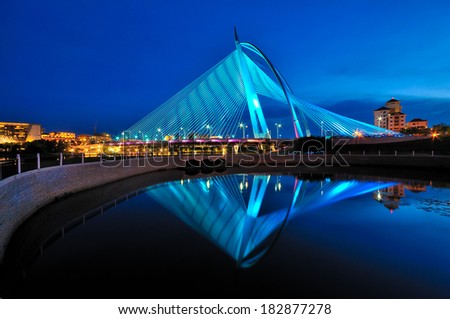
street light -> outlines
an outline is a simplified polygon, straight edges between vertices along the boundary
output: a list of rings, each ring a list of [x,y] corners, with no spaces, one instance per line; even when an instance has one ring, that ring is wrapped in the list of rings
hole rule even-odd
[[[241,123],[240,122],[239,127],[242,128],[243,135],[243,139],[245,139],[245,128],[249,128],[248,127],[245,123]]]
[[[148,141],[149,143],[148,135],[144,135],[145,139],[145,151],[148,156]]]
[[[122,146],[123,150],[123,155],[125,158],[125,137],[124,130],[122,133],[123,147]]]
[[[158,128],[157,130],[160,135],[161,133],[161,128]],[[162,141],[162,138],[161,139]]]
[[[325,122],[321,121],[321,137],[323,137],[323,123]]]
[[[204,127],[209,130],[209,139],[211,139],[211,134],[212,136],[211,131],[212,127],[208,124]]]
[[[279,129],[283,126],[279,123],[275,123],[276,128],[277,132],[276,138],[278,139],[279,137]]]
[[[180,130],[180,137],[181,139],[185,139],[184,134],[183,135],[184,131],[183,127],[181,127]]]

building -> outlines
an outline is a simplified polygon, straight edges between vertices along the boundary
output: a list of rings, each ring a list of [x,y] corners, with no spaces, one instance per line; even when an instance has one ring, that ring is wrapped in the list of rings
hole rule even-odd
[[[374,125],[379,127],[387,129],[388,122],[389,108],[383,106],[378,109],[374,111]]]
[[[23,123],[13,122],[0,122],[0,143],[20,143],[29,142],[41,139],[41,135],[42,129],[40,124]]]
[[[59,142],[60,141],[69,143],[73,143],[74,142],[76,138],[76,134],[72,132],[51,132],[49,133],[43,133],[42,135],[42,139],[45,140],[51,141],[55,141]]]
[[[111,141],[111,135],[108,133],[98,133],[93,135],[87,134],[80,134],[77,139],[77,143],[80,145],[97,144],[102,143],[106,143]]]
[[[429,121],[418,118],[416,118],[407,123],[407,128],[428,128],[428,122]]]
[[[95,143],[104,143],[109,142],[113,139],[111,139],[111,135],[108,133],[96,133],[98,134],[94,134]]]
[[[388,129],[394,131],[399,132],[406,127],[406,114],[399,112],[397,113],[390,113],[388,117]]]
[[[401,101],[394,98],[392,98],[386,102],[384,106],[374,111],[374,125],[383,128],[394,131],[399,132],[406,127],[406,114],[402,112],[402,107],[400,104]]]
[[[95,142],[93,138],[93,135],[87,134],[79,134],[77,138],[77,143],[80,145],[94,144]]]
[[[104,146],[106,146],[102,143],[103,144],[86,144],[74,146],[70,151],[79,154],[84,153],[86,157],[96,157],[103,153],[104,153]]]

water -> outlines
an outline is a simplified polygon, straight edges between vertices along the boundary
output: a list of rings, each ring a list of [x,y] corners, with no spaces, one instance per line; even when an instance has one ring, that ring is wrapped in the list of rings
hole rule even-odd
[[[5,257],[3,297],[63,297],[78,298],[93,297],[138,298],[439,298],[450,298],[450,188],[428,182],[390,180],[381,178],[341,179],[331,175],[227,175],[177,180],[143,188],[93,210],[87,196],[81,208],[71,209],[77,198],[64,200],[32,217],[13,237]]]

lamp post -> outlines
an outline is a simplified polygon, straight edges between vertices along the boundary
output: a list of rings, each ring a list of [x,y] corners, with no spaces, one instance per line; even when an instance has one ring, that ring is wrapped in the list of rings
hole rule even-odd
[[[245,128],[249,127],[244,123],[241,123],[240,122],[239,127],[242,128],[243,136],[242,138],[245,139]]]
[[[211,134],[212,136],[211,132],[211,128],[212,129],[211,125],[208,124],[204,127],[209,130],[209,139],[211,139]]]
[[[161,128],[159,128],[157,130],[159,136],[161,133]],[[162,138],[160,135],[160,140],[162,140]]]
[[[279,123],[275,123],[277,133],[276,137],[278,140],[279,136],[279,129],[283,126]]]
[[[358,144],[361,136],[362,138],[362,132],[361,132],[357,129],[356,128],[355,133],[357,141]]]
[[[182,126],[180,129],[180,139],[185,139],[184,134],[184,130]]]
[[[122,133],[123,148],[123,155],[125,158],[125,139],[124,130]]]
[[[379,116],[378,119],[378,125],[380,134],[381,136],[381,124],[382,116]]]
[[[149,138],[148,140],[148,135],[144,135],[145,137],[145,153],[147,157],[148,155],[148,144]]]
[[[323,137],[323,121],[321,121],[321,137]]]

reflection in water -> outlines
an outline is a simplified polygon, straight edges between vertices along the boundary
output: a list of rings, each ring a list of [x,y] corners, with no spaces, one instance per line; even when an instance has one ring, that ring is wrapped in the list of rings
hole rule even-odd
[[[241,291],[242,296],[268,297],[319,297],[370,298],[450,296],[450,273],[446,266],[450,261],[448,251],[450,220],[440,216],[450,216],[449,189],[421,183],[385,181],[381,178],[342,179],[333,175],[314,174],[278,175],[245,175],[241,174],[177,180],[148,187],[148,181],[127,186],[120,190],[116,184],[78,197],[74,195],[51,205],[34,216],[17,230],[8,247],[3,270],[0,274],[0,296],[42,296],[44,286],[49,297],[84,297],[86,292],[77,295],[70,290],[70,285],[89,289],[89,297],[143,297],[136,290],[136,282],[142,283],[148,297],[172,297],[175,290],[179,297],[193,296],[191,287],[203,286],[203,290],[232,298]],[[380,214],[392,209],[396,214]]]
[[[428,212],[437,213],[443,216],[450,216],[450,199],[444,199],[425,197],[421,197],[419,193],[427,192],[427,184],[418,182],[408,182],[406,183],[400,183],[387,187],[379,189],[373,193],[373,198],[384,205],[389,210],[391,214],[402,206],[410,206],[412,205],[418,209]],[[405,195],[405,190],[407,190],[414,195],[408,201],[404,200],[409,196]],[[433,185],[430,181],[430,187]]]
[[[381,203],[392,213],[397,209],[398,209],[401,202],[401,200],[404,196],[404,184],[398,184],[392,186],[380,189],[373,193],[373,196],[375,200]]]
[[[255,264],[270,248],[286,224],[288,220],[303,212],[308,211],[352,197],[360,195],[393,185],[393,183],[369,182],[333,180],[329,178],[323,179],[319,182],[298,177],[289,179],[288,185],[283,186],[283,176],[259,175],[235,175],[231,176],[217,176],[204,179],[190,179],[156,185],[148,188],[147,195],[173,213],[185,223],[219,247],[236,261],[238,266],[246,268]],[[280,200],[273,200],[277,193],[284,193]]]

